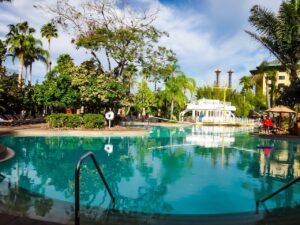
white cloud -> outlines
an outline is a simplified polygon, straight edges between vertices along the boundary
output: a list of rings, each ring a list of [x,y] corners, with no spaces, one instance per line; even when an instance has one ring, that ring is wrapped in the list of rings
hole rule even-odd
[[[156,0],[134,0],[137,2],[153,9],[160,7],[160,12],[158,18],[155,22],[159,29],[166,31],[170,34],[170,38],[165,38],[161,40],[161,44],[171,48],[175,51],[178,57],[181,68],[185,71],[187,75],[192,76],[198,81],[198,85],[212,84],[215,78],[214,73],[214,68],[220,68],[223,70],[222,77],[226,80],[225,72],[230,68],[236,71],[233,77],[234,86],[238,87],[238,79],[245,74],[249,74],[249,70],[254,69],[264,58],[271,58],[268,53],[260,48],[258,44],[249,38],[244,31],[244,29],[250,29],[248,22],[250,8],[255,4],[262,4],[276,12],[282,0],[259,1],[261,0],[209,0],[205,11],[192,8],[179,9],[174,6],[169,6],[163,5]],[[33,7],[34,4],[43,3],[41,4],[53,3],[53,1],[36,1],[30,2],[26,0],[13,1],[12,6],[4,5],[10,9],[3,11],[0,3],[0,13],[6,17],[1,17],[0,22],[0,32],[4,33],[7,32],[6,24],[15,23],[26,20],[39,31],[41,26],[50,20],[50,15]],[[52,40],[52,61],[55,62],[58,55],[64,53],[69,53],[74,59],[77,64],[91,55],[82,50],[77,51],[71,43],[71,36],[60,31],[59,38]],[[45,73],[45,69],[42,64],[34,66],[34,75],[35,79],[41,80]],[[12,66],[10,62],[6,62],[7,65]],[[44,40],[44,47],[48,43]],[[75,1],[79,4],[79,0]]]

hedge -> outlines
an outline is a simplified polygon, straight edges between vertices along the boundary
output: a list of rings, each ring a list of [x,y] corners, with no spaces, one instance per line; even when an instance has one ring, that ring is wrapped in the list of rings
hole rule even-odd
[[[49,125],[50,128],[60,128],[64,127],[73,128],[80,127],[82,126],[86,128],[99,128],[104,127],[105,122],[104,117],[103,115],[99,114],[86,114],[82,116],[77,114],[72,114],[54,113],[56,114],[52,114],[47,117],[47,121]]]
[[[84,114],[83,117],[83,126],[86,128],[99,128],[104,127],[105,123],[105,120],[103,115],[101,114]]]

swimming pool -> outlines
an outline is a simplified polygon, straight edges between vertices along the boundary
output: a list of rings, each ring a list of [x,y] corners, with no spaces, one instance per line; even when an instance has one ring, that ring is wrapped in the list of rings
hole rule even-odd
[[[225,127],[209,127],[194,126],[183,128],[152,127],[150,135],[143,137],[27,137],[4,136],[0,137],[0,143],[5,144],[16,151],[16,157],[0,165],[1,174],[6,176],[6,182],[44,197],[48,202],[52,199],[72,204],[74,200],[74,168],[79,158],[88,151],[94,152],[110,187],[116,198],[116,209],[121,211],[164,215],[175,214],[189,215],[251,212],[255,211],[255,200],[266,196],[294,178],[300,175],[300,141],[294,141],[263,139],[248,135],[247,131],[241,128]],[[81,205],[99,208],[107,208],[110,203],[110,198],[89,159],[87,160],[81,171]],[[266,202],[267,208],[278,208],[298,205],[300,198],[300,185],[296,184],[282,193]],[[264,145],[273,146],[272,151],[257,150],[256,145]]]

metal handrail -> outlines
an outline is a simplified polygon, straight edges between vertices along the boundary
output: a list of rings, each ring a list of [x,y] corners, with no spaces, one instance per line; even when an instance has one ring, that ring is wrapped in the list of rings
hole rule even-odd
[[[82,156],[79,160],[76,167],[75,172],[75,225],[79,225],[80,223],[80,217],[79,213],[80,209],[80,171],[81,165],[83,161],[84,160],[88,157],[90,156],[97,170],[97,171],[101,178],[112,200],[113,206],[115,203],[115,199],[109,187],[103,174],[95,157],[94,153],[90,152],[88,152]]]
[[[261,203],[263,203],[274,196],[278,194],[284,190],[300,180],[300,177],[297,177],[297,178],[293,180],[287,184],[283,186],[274,192],[264,198],[260,200],[257,200],[256,203],[256,212],[258,212],[260,202]]]
[[[0,173],[0,182],[2,182],[6,177]]]

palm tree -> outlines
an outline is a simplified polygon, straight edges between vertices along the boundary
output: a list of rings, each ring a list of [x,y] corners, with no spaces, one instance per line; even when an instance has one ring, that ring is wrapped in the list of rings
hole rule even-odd
[[[244,86],[242,88],[242,93],[244,93],[250,91],[253,87],[253,80],[251,76],[244,76],[240,78],[240,83],[239,81],[240,85]]]
[[[173,76],[166,81],[166,86],[165,93],[166,97],[170,102],[171,100],[170,113],[170,119],[173,119],[173,114],[175,103],[176,103],[181,107],[183,107],[186,102],[187,98],[184,91],[189,90],[192,96],[195,90],[195,80],[191,78],[185,77],[187,76],[183,74],[177,77]]]
[[[187,90],[188,91],[190,92],[190,99],[191,99],[196,90],[196,81],[192,78],[188,77],[183,74],[179,76],[178,77],[179,82],[182,86],[182,88],[185,95]]]
[[[251,15],[249,19],[250,24],[256,29],[256,32],[246,31],[249,35],[261,44],[271,52],[280,62],[284,66],[290,70],[290,75],[291,83],[294,84],[298,79],[297,73],[298,65],[300,58],[300,1],[296,0],[288,0],[282,2],[279,9],[278,15],[275,15],[274,13],[267,9],[257,5],[253,6],[251,10]]]
[[[32,38],[32,34],[36,31],[35,30],[34,28],[29,27],[27,22],[22,22],[15,25],[11,24],[7,26],[9,26],[9,31],[5,38],[7,38],[6,42],[8,46],[8,52],[10,52],[12,57],[13,63],[16,56],[17,57],[19,61],[19,72],[18,83],[19,87],[22,87],[22,74],[26,51],[28,51],[28,50],[30,46],[30,39]]]
[[[269,108],[273,106],[273,101],[275,89],[276,77],[276,71],[273,69],[269,67],[269,63],[265,61],[263,61],[257,68],[257,74],[252,77],[252,82],[257,84],[261,82],[265,81],[266,93],[266,97],[267,107]],[[269,87],[269,81],[271,81],[271,91],[270,93]],[[271,93],[271,102],[270,99],[270,95]]]
[[[29,76],[30,74],[29,81],[31,85],[32,83],[32,67],[33,63],[37,60],[42,62],[46,64],[47,66],[47,63],[48,51],[43,49],[42,46],[42,42],[39,40],[33,37],[31,37],[30,39],[29,37],[30,46],[28,49],[28,50],[25,55],[25,58],[24,65],[26,69],[26,74],[25,83],[27,80],[27,70],[29,66]]]
[[[4,75],[4,69],[2,63],[5,61],[6,57],[6,53],[7,51],[5,43],[1,40],[0,41],[0,79],[2,79]]]
[[[48,66],[48,70],[51,71],[51,62],[50,47],[51,39],[53,38],[57,38],[58,36],[57,31],[57,27],[56,29],[55,25],[51,22],[48,23],[41,27],[41,33],[42,37],[46,37],[48,41],[48,51],[49,53],[47,62]]]

